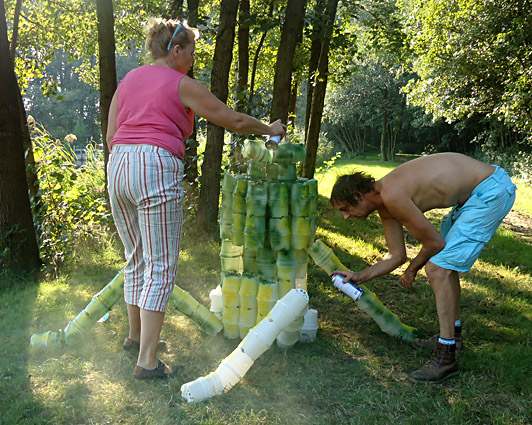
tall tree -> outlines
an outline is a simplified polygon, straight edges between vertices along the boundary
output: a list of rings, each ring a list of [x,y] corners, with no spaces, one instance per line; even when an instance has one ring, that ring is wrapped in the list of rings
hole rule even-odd
[[[238,61],[236,85],[235,96],[235,110],[244,113],[246,112],[245,97],[248,85],[249,71],[249,58],[250,14],[250,0],[240,0],[237,37],[238,43]]]
[[[213,233],[217,227],[217,221],[221,174],[221,163],[224,141],[224,128],[209,122],[207,126],[207,138],[202,167],[202,181],[199,198],[198,219],[202,228],[208,233]],[[217,33],[211,78],[211,92],[225,103],[228,96],[228,81],[231,64],[237,12],[238,8],[238,0],[222,0],[220,11],[220,22]]]
[[[413,70],[421,77],[408,86],[408,101],[424,108],[435,116],[452,121],[478,114],[492,122],[496,133],[500,131],[501,122],[532,144],[532,29],[532,17],[530,0],[507,0],[503,2],[493,2],[481,0],[462,1],[454,0],[445,1],[433,0],[409,0],[400,3],[404,9],[404,15],[408,17],[407,26],[414,55]]]
[[[96,4],[97,10],[98,48],[100,77],[100,109],[102,138],[104,149],[105,166],[107,165],[109,153],[107,145],[105,142],[108,125],[108,118],[111,101],[117,86],[117,80],[115,56],[114,21],[112,0],[97,0]]]
[[[275,69],[273,93],[272,108],[270,117],[271,121],[279,119],[283,122],[287,121],[290,105],[290,98],[292,90],[291,86],[295,51],[298,42],[301,38],[306,0],[289,0],[286,7],[285,17],[278,49]]]
[[[388,90],[386,86],[382,90],[382,96],[383,100],[382,109],[382,127],[380,143],[380,150],[381,160],[386,161],[388,160],[387,132],[388,130]]]
[[[316,83],[316,79],[318,74],[318,66],[323,38],[323,31],[325,24],[323,19],[326,0],[318,0],[315,8],[312,13],[312,29],[310,37],[311,41],[310,56],[308,68],[307,90],[305,119],[305,139],[308,132],[308,127],[312,103],[313,90]]]
[[[237,38],[238,50],[236,80],[234,98],[234,109],[239,112],[244,113],[249,113],[249,105],[245,104],[248,90],[249,70],[249,56],[250,34],[250,0],[240,0],[239,5]],[[238,173],[243,171],[244,162],[241,151],[243,136],[236,134],[232,134],[231,139],[231,169]]]
[[[20,118],[22,130],[23,143],[25,155],[26,172],[26,176],[28,183],[29,193],[30,199],[33,203],[34,212],[38,212],[41,207],[41,201],[39,191],[39,182],[35,170],[36,169],[32,146],[31,135],[27,123],[27,116],[20,90],[17,90],[17,98],[20,114]],[[19,24],[22,6],[22,0],[17,0],[14,11],[13,20],[13,30],[11,39],[10,52],[14,65],[16,56],[19,31]]]
[[[185,140],[185,146],[186,146],[184,162],[185,170],[185,177],[188,182],[192,184],[193,188],[197,188],[198,184],[198,178],[199,174],[198,167],[198,155],[197,148],[199,144],[197,140],[197,130],[195,122],[194,124],[193,131],[190,137]],[[198,18],[199,0],[188,0],[188,23],[190,27],[196,27],[198,23]],[[188,76],[194,79],[194,66],[189,71]]]
[[[324,39],[321,45],[317,74],[317,80],[313,91],[312,98],[308,129],[306,136],[306,156],[303,164],[302,175],[307,178],[313,178],[315,169],[316,159],[325,97],[327,85],[329,53],[330,41],[332,36],[338,3],[338,0],[328,0],[325,12],[325,30]]]
[[[30,206],[28,194],[28,185],[26,180],[23,143],[23,131],[21,124],[18,98],[20,95],[8,42],[4,0],[0,0],[0,72],[2,76],[0,80],[0,142],[0,264],[3,268],[16,272],[25,272],[37,269],[40,265],[40,259]]]
[[[262,49],[269,30],[272,28],[273,24],[271,19],[273,14],[274,8],[274,0],[270,0],[268,4],[268,13],[267,15],[270,22],[266,22],[262,27],[262,33],[253,57],[252,69],[249,87],[248,106],[249,108],[253,103],[257,70],[259,58]],[[249,109],[247,112],[249,113]]]

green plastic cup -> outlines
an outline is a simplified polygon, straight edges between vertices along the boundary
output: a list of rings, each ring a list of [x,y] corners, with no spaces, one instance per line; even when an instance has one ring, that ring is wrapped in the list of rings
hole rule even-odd
[[[248,176],[252,179],[266,179],[266,162],[260,161],[252,161],[249,163],[248,170]]]
[[[268,183],[268,207],[270,216],[275,218],[284,217],[288,217],[289,213],[290,198],[289,197],[289,186],[287,183],[273,182]]]
[[[278,147],[274,155],[274,162],[282,164],[296,163],[305,160],[306,150],[304,144],[283,143],[278,146]]]

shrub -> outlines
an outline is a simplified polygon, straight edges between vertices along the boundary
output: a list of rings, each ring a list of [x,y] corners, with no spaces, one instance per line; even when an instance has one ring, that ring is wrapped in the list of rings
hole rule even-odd
[[[75,245],[84,239],[104,239],[110,223],[110,213],[107,207],[105,192],[105,176],[103,162],[103,150],[91,145],[87,149],[87,160],[80,168],[75,165],[76,157],[69,143],[53,138],[42,128],[36,127],[33,140],[34,144],[33,148],[39,185],[39,203],[32,199],[34,217],[40,248],[41,256],[47,267],[52,267],[56,275],[61,264],[72,255]]]

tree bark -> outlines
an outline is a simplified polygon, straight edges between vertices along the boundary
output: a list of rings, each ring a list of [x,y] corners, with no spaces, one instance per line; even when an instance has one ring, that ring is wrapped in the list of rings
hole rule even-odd
[[[388,158],[386,146],[386,141],[388,114],[388,109],[387,105],[388,99],[388,93],[385,87],[383,90],[383,109],[382,128],[380,146],[381,156],[381,160],[388,161]]]
[[[28,127],[26,111],[25,110],[21,92],[17,89],[17,98],[21,124],[25,157],[26,171],[30,200],[33,204],[33,209],[34,213],[38,213],[41,208],[41,200],[39,192],[39,182],[36,173],[36,167],[33,152],[31,134]],[[22,5],[22,0],[17,0],[14,13],[13,33],[11,38],[10,53],[13,64],[14,64],[16,56],[16,48],[18,41],[18,30]]]
[[[207,126],[207,138],[202,169],[202,182],[200,190],[198,214],[198,221],[202,230],[209,234],[214,234],[217,227],[217,222],[221,174],[221,163],[224,141],[224,128],[220,127],[209,122]],[[233,45],[235,34],[236,17],[238,8],[238,0],[222,0],[220,12],[220,22],[217,34],[211,77],[211,92],[225,103],[228,96],[228,80],[232,58]]]
[[[4,0],[0,0],[0,76],[0,94],[0,159],[0,268],[17,273],[34,271],[41,265],[28,194],[28,184],[26,179],[23,140],[23,130],[21,126],[21,116],[18,99],[20,92],[14,71],[14,65],[10,54],[5,15],[5,9]]]
[[[314,16],[313,23],[313,31],[311,37],[311,53],[309,63],[309,73],[307,83],[307,93],[305,117],[305,140],[308,133],[308,124],[309,124],[315,80],[317,73],[323,38],[322,34],[324,23],[321,18],[322,14],[318,14]],[[318,0],[318,2],[315,10],[322,11],[325,9],[325,0]]]
[[[197,189],[199,172],[198,167],[198,156],[197,149],[198,145],[197,138],[196,124],[194,122],[193,131],[190,137],[185,140],[184,174],[187,181],[191,184],[194,189]],[[198,20],[198,16],[199,0],[189,0],[187,4],[188,8],[188,25],[191,27],[196,27]],[[190,78],[194,78],[194,69],[193,67],[189,70],[188,75]]]
[[[326,20],[325,37],[321,48],[318,66],[318,79],[313,91],[311,108],[306,141],[306,155],[302,170],[303,177],[309,178],[313,178],[315,169],[316,161],[324,102],[327,84],[328,70],[328,58],[330,41],[332,34],[337,7],[339,0],[329,0],[326,9]]]
[[[238,50],[237,68],[234,101],[234,109],[239,112],[246,113],[248,109],[246,106],[246,97],[248,85],[249,71],[249,42],[250,28],[249,24],[250,14],[250,0],[240,0],[238,19],[238,30],[237,34]],[[242,143],[244,136],[234,133],[231,136],[231,147],[230,160],[231,168],[235,173],[239,173],[243,171],[244,159],[241,152]]]
[[[262,34],[255,52],[252,66],[251,79],[250,81],[249,92],[247,110],[246,112],[249,113],[253,100],[254,95],[255,81],[259,55],[263,45],[269,29],[269,27],[264,30]],[[269,4],[269,8],[268,15],[270,19],[273,14],[274,4],[273,0]]]
[[[115,48],[114,27],[113,4],[112,0],[96,0],[97,12],[97,19],[99,58],[100,84],[100,109],[102,138],[104,153],[104,165],[106,171],[109,155],[109,150],[106,141],[106,137],[108,125],[108,117],[112,98],[117,88],[117,80],[115,56]],[[105,173],[106,177],[106,194],[107,192],[107,173]]]
[[[15,7],[13,23],[13,31],[11,41],[10,51],[11,57],[13,62],[15,62],[16,50],[18,39],[18,32],[19,26],[20,16],[22,5],[22,0],[17,0]]]
[[[290,100],[288,112],[288,118],[290,121],[290,118],[295,116],[296,114],[296,109],[298,93],[298,89],[302,79],[302,75],[301,72],[297,72],[292,81],[292,87],[290,96]]]
[[[300,31],[302,31],[302,23],[304,15],[306,0],[290,0],[287,4],[284,23],[278,49],[275,69],[273,93],[272,108],[270,119],[272,121],[279,119],[286,124],[287,121],[290,103],[292,73],[293,71],[294,56],[297,44],[300,39]]]
[[[238,62],[236,88],[235,101],[235,110],[239,112],[246,112],[244,96],[248,86],[249,70],[249,42],[250,28],[249,24],[250,10],[250,0],[240,0],[238,34]]]

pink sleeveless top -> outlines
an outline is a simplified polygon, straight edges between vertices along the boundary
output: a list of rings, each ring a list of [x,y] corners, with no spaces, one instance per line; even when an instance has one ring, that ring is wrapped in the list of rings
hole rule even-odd
[[[152,65],[146,65],[130,71],[123,79],[118,87],[118,103],[117,130],[110,144],[147,144],[162,147],[183,160],[185,149],[184,140],[192,133],[194,118],[194,112],[184,107],[178,94],[178,84],[185,75],[171,68]]]

